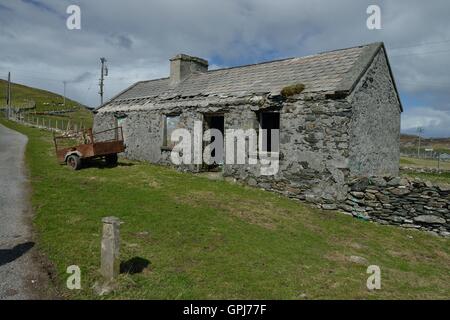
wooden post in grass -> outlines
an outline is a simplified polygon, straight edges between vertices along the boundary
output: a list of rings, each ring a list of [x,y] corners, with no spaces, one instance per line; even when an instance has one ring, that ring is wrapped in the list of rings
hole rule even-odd
[[[120,220],[116,217],[104,217],[102,220],[103,226],[103,230],[101,246],[101,273],[103,277],[107,280],[111,280],[115,278],[119,275],[120,269],[120,260],[119,256],[120,246],[120,234],[119,230],[120,224]]]

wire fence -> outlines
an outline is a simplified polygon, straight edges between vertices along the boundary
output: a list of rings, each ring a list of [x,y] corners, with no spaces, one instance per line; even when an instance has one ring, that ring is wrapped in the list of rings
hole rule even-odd
[[[53,118],[46,116],[41,115],[37,115],[30,113],[26,113],[18,112],[13,109],[3,109],[2,112],[5,118],[16,122],[25,125],[45,130],[56,132],[75,132],[80,131],[86,129],[84,122],[71,119],[67,119]]]

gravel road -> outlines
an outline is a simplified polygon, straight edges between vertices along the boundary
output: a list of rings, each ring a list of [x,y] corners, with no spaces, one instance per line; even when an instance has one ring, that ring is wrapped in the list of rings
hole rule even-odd
[[[28,194],[29,190],[24,162],[24,153],[27,140],[26,136],[0,125],[0,299],[38,299],[42,297],[41,288],[46,286],[43,273],[35,258],[36,255],[31,226],[31,213]]]

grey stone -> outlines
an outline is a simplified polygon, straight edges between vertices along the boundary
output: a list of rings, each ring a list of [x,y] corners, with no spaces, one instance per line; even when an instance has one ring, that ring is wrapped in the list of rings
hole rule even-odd
[[[368,200],[375,200],[376,198],[376,197],[373,193],[369,193],[367,191],[364,195],[364,198]]]
[[[349,257],[349,261],[353,263],[355,263],[361,265],[368,265],[368,261],[367,259],[363,257],[357,256],[352,255],[352,256]]]
[[[105,296],[117,290],[118,286],[118,284],[114,281],[106,281],[102,282],[95,282],[92,288],[97,295],[101,296]]]
[[[432,215],[421,215],[414,218],[414,221],[429,224],[443,224],[445,223],[445,219]]]
[[[425,181],[424,183],[426,187],[431,188],[433,187],[433,184],[429,181]]]
[[[401,181],[401,178],[399,177],[395,177],[391,179],[387,182],[388,187],[389,186],[396,186],[400,185]]]
[[[120,268],[120,259],[119,255],[120,251],[120,239],[119,228],[121,223],[119,219],[115,217],[106,217],[102,219],[103,225],[103,232],[101,246],[101,273],[103,277],[107,280],[111,280],[116,278],[119,274]]]
[[[353,210],[353,206],[352,206],[345,204],[340,204],[339,207],[340,209],[345,211],[348,212],[352,212]]]
[[[374,177],[370,179],[370,183],[373,185],[377,186],[382,187],[386,186],[387,184],[386,180],[382,177]]]
[[[405,223],[405,224],[400,225],[405,228],[411,228],[416,229],[420,228],[420,226],[409,223]]]
[[[252,178],[249,178],[247,181],[248,185],[252,186],[256,186],[257,184],[257,183],[256,179]]]
[[[363,191],[367,188],[369,184],[369,179],[366,177],[364,177],[351,184],[351,190],[354,191]]]
[[[411,192],[405,187],[397,187],[399,188],[395,188],[391,190],[390,191],[390,192],[396,195],[401,196],[409,194]]]
[[[349,193],[351,194],[351,195],[358,199],[363,199],[365,194],[364,193],[364,192],[353,191]]]
[[[322,209],[327,210],[335,210],[337,209],[337,205],[335,204],[323,204],[321,205]]]
[[[438,187],[440,191],[445,192],[450,192],[450,184],[439,184]]]

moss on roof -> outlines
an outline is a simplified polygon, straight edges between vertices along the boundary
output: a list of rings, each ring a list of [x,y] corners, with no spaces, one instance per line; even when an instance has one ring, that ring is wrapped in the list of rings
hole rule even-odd
[[[299,94],[305,89],[305,85],[301,83],[295,83],[297,84],[290,85],[283,88],[282,87],[281,94],[284,97],[288,97]]]

